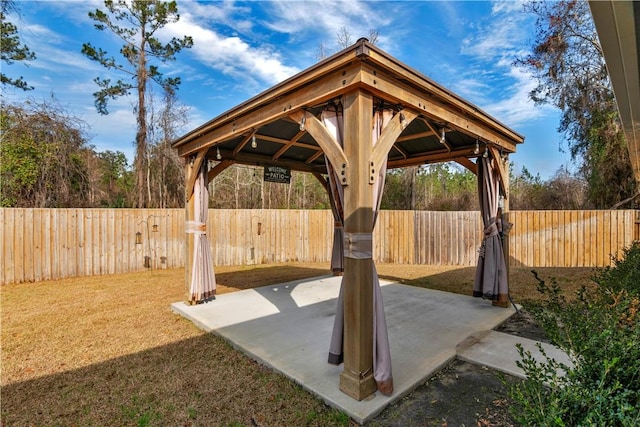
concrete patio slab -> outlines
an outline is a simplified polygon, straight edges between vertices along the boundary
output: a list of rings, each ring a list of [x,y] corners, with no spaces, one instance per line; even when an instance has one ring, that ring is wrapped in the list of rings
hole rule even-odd
[[[236,347],[258,361],[282,373],[322,399],[328,404],[343,411],[360,424],[375,416],[389,404],[403,397],[456,356],[456,346],[474,334],[492,329],[512,315],[515,310],[493,307],[488,301],[460,295],[382,281],[382,290],[390,342],[395,390],[391,397],[376,393],[371,397],[362,401],[357,401],[338,390],[339,376],[343,368],[327,364],[328,349],[341,277],[326,276],[219,295],[214,302],[191,306],[180,302],[172,304],[172,310],[192,321],[200,328],[225,338]]]
[[[517,377],[525,378],[524,370],[517,366],[516,361],[521,359],[518,353],[516,344],[520,344],[524,351],[529,351],[536,362],[546,362],[545,358],[538,348],[539,344],[547,356],[567,366],[572,367],[573,363],[567,354],[558,348],[548,343],[542,343],[526,338],[494,331],[485,331],[473,335],[458,347],[458,358],[464,361],[486,366]]]

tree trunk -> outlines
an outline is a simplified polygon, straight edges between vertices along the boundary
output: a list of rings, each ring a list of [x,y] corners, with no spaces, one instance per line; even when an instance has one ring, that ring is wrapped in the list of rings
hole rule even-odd
[[[148,166],[146,159],[147,149],[146,99],[145,97],[147,76],[145,49],[146,43],[146,34],[144,26],[142,28],[139,50],[139,57],[137,69],[137,89],[138,97],[136,147],[136,168],[138,201],[138,207],[142,208],[146,207],[145,199],[146,179],[146,170]]]

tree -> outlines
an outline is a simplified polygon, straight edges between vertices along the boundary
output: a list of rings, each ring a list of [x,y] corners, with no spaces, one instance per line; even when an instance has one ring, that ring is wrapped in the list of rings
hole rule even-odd
[[[8,65],[12,64],[17,61],[30,61],[36,58],[35,53],[30,50],[26,45],[21,43],[17,27],[12,23],[7,20],[7,14],[16,10],[14,2],[10,1],[2,0],[0,6],[0,31],[1,61]],[[16,87],[26,91],[34,89],[21,77],[11,78],[0,71],[0,82],[4,85],[8,85]]]
[[[633,194],[635,185],[611,86],[602,51],[586,0],[566,0],[557,2],[530,2],[525,5],[525,10],[536,15],[536,33],[530,54],[516,60],[515,65],[532,72],[537,80],[537,85],[530,94],[530,98],[537,104],[549,103],[561,109],[561,119],[558,130],[564,134],[573,159],[582,158],[582,172],[589,186],[589,199],[598,207],[608,207]]]
[[[121,152],[114,152],[107,150],[98,154],[95,156],[98,166],[95,168],[98,173],[99,181],[92,184],[92,189],[96,189],[99,194],[99,200],[93,202],[94,205],[98,205],[102,207],[109,207],[124,208],[132,205],[131,200],[131,193],[133,189],[131,173],[126,156]]]
[[[157,0],[150,1],[146,0],[105,0],[106,13],[99,9],[89,13],[89,17],[98,23],[93,26],[100,31],[109,30],[124,42],[120,52],[125,61],[121,63],[100,48],[96,48],[89,43],[83,44],[82,53],[90,59],[99,63],[106,68],[128,76],[127,80],[120,79],[113,83],[110,78],[95,77],[94,81],[101,89],[94,93],[96,107],[99,113],[108,114],[107,106],[108,100],[127,95],[133,90],[137,90],[137,101],[135,110],[137,114],[136,153],[134,168],[136,175],[136,188],[138,192],[138,207],[144,207],[149,203],[147,177],[148,168],[147,155],[147,84],[151,81],[156,83],[164,90],[175,91],[181,82],[179,77],[164,78],[158,67],[150,62],[153,57],[163,63],[175,60],[175,55],[183,49],[193,47],[192,37],[186,36],[180,39],[174,37],[165,45],[155,36],[156,32],[168,24],[177,22],[179,18],[176,1],[165,2]]]
[[[79,207],[86,204],[89,187],[86,159],[87,150],[85,133],[86,125],[83,121],[69,114],[54,100],[39,103],[27,102],[24,106],[12,105],[4,105],[0,115],[2,142],[0,146],[0,176],[2,183],[0,190],[0,206],[7,207]]]
[[[335,37],[336,45],[338,50],[344,49],[353,44],[352,36],[349,30],[346,26],[342,26],[336,33],[336,39]],[[330,50],[323,41],[319,41],[318,48],[314,56],[319,61],[324,59],[331,54]],[[379,33],[377,29],[370,29],[366,37],[371,44],[377,44],[379,40]]]
[[[150,166],[148,170],[148,194],[153,206],[163,208],[184,206],[184,195],[183,162],[176,151],[171,146],[171,142],[178,137],[179,130],[188,123],[187,113],[189,108],[179,103],[173,91],[165,91],[161,106],[151,102],[150,116],[148,162]]]

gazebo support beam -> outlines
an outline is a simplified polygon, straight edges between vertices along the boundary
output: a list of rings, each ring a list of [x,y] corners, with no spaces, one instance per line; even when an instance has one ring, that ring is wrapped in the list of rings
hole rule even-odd
[[[340,390],[357,400],[362,400],[376,391],[377,387],[373,374],[373,258],[357,259],[344,255],[344,369],[340,376]],[[347,171],[349,185],[344,187],[344,223],[345,237],[352,233],[373,233],[373,193],[369,178],[370,174],[370,163],[372,159],[372,135],[371,124],[373,108],[373,99],[371,94],[357,90],[346,95],[344,99],[344,149],[346,157],[350,160],[350,166]]]

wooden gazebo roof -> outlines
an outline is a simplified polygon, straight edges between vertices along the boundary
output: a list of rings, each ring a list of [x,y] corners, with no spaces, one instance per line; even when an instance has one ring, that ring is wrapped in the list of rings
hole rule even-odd
[[[513,153],[523,137],[467,101],[392,57],[365,39],[361,39],[352,46],[326,59],[218,116],[176,140],[173,144],[183,158],[199,154],[201,158],[251,165],[280,165],[294,170],[325,174],[326,170],[323,149],[310,133],[300,130],[300,122],[303,115],[317,116],[330,103],[358,87],[370,92],[378,102],[397,109],[417,114],[417,120],[412,120],[396,140],[388,154],[388,167],[393,168],[454,160],[475,172],[475,164],[467,159],[478,156],[476,146],[478,141],[481,155],[486,146],[504,154]],[[250,148],[254,135],[257,144],[256,148]],[[446,136],[444,144],[440,142],[443,130]]]

